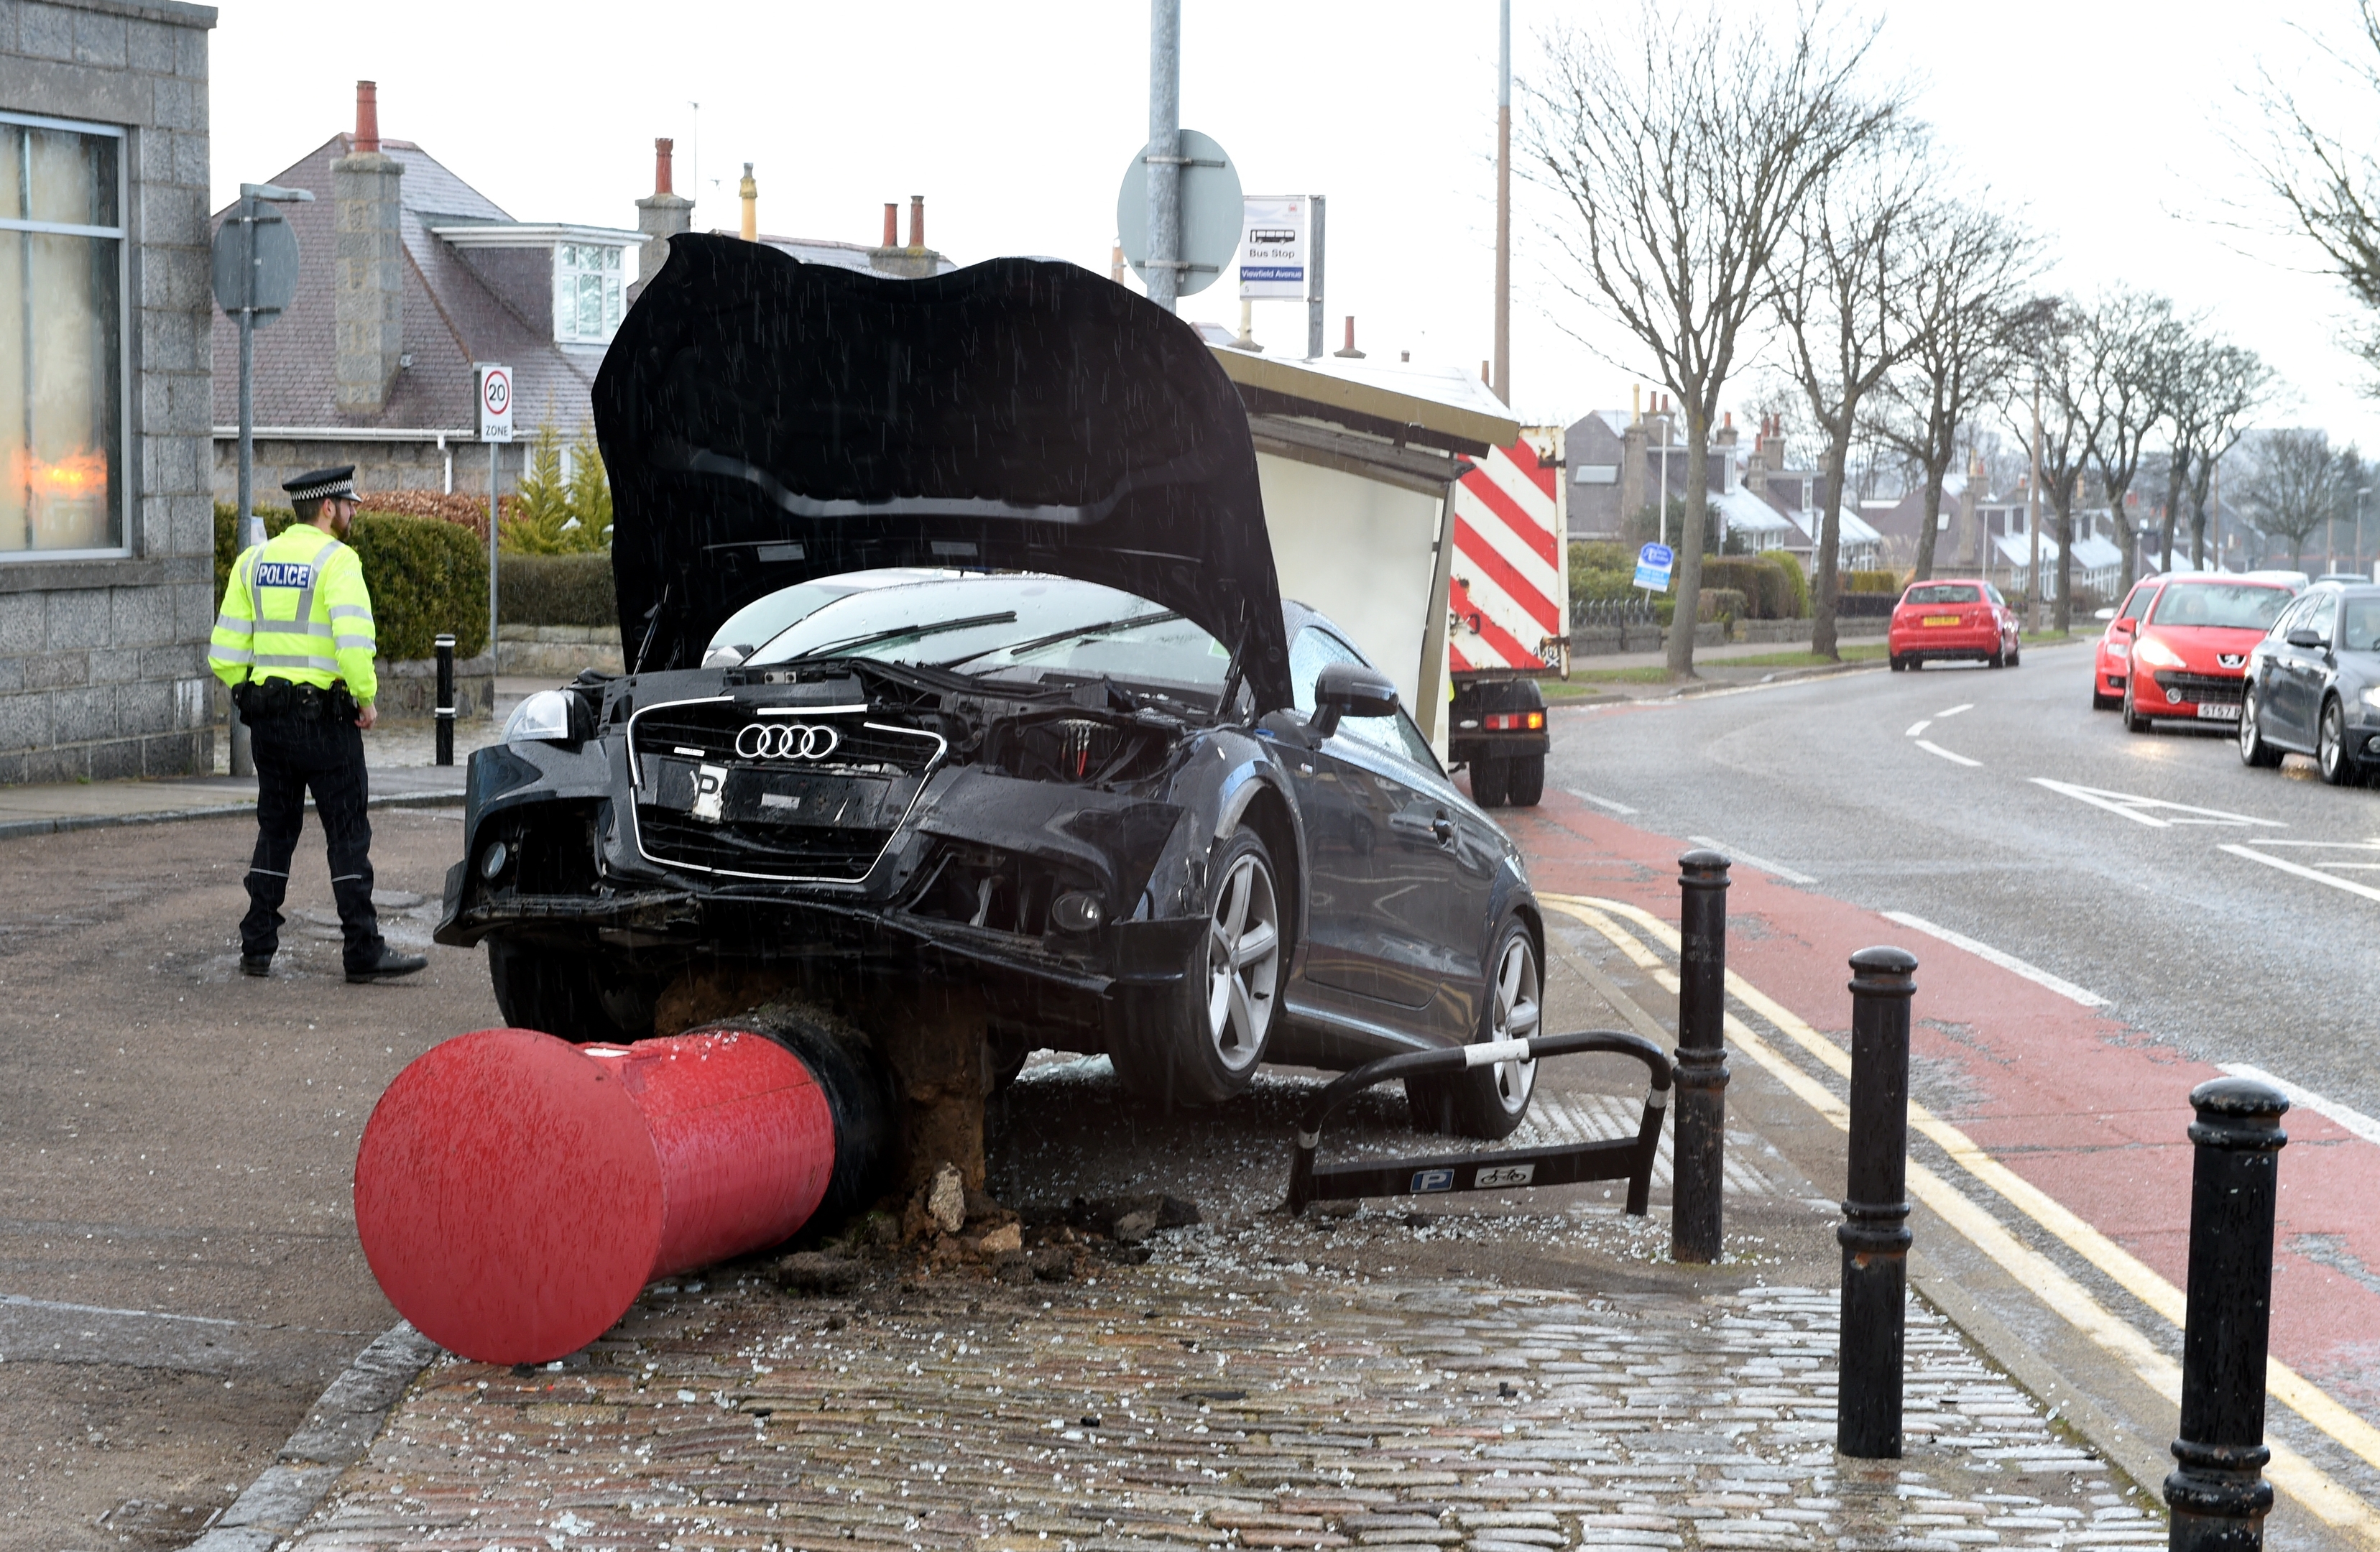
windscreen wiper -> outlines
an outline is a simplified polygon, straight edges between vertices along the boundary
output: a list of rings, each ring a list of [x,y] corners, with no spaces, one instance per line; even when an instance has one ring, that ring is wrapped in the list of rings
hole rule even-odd
[[[904,638],[922,638],[929,636],[980,626],[1014,623],[1017,617],[1013,610],[953,620],[887,628],[824,644],[782,661],[803,661]]]
[[[1014,657],[1067,640],[1101,635],[1129,626],[1169,623],[1184,619],[1184,615],[1177,612],[1163,612],[1127,617],[1059,631],[1014,644],[987,648],[933,666],[947,670],[997,651],[1008,651]]]

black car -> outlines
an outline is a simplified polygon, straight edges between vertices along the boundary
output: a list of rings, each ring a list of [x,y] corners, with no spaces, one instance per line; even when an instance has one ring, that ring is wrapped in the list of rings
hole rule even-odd
[[[2251,652],[2245,669],[2247,684],[2238,731],[2241,761],[2259,768],[2277,766],[2288,750],[2313,755],[2325,782],[2353,785],[2380,765],[2380,586],[2361,582],[2343,586],[2325,581],[2315,584],[2288,606]]]
[[[699,1001],[696,988],[802,986],[864,1012],[939,984],[981,999],[993,1063],[1012,1067],[1035,1047],[1105,1052],[1137,1094],[1209,1103],[1243,1089],[1264,1060],[1346,1068],[1382,1054],[1533,1034],[1539,1015],[1543,922],[1513,845],[1449,780],[1380,673],[1328,621],[1279,597],[1245,407],[1194,332],[1125,289],[1066,263],[1007,260],[910,282],[802,264],[757,244],[686,236],[626,320],[598,376],[594,414],[614,495],[614,567],[628,671],[533,696],[468,771],[465,859],[449,873],[440,942],[484,943],[505,1018],[580,1040],[638,1038]],[[1443,1129],[1501,1136],[1525,1113],[1533,1071],[1505,1061],[1410,1093],[1417,1117]],[[885,586],[841,588],[736,662],[699,666],[717,629],[743,605],[785,587],[890,568],[918,568]]]

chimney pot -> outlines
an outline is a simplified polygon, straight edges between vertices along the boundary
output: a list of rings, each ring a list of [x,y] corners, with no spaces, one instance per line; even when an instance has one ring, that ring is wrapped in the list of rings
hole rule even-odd
[[[742,209],[740,236],[747,242],[757,240],[757,184],[753,175],[753,164],[746,163],[739,188]]]
[[[1355,347],[1354,320],[1351,314],[1344,318],[1344,346],[1333,354],[1338,357],[1352,358],[1364,358],[1365,353]]]
[[[673,164],[674,140],[669,138],[657,138],[654,142],[656,157],[655,186],[654,190],[656,195],[673,194]]]
[[[924,195],[913,195],[911,199],[909,247],[916,249],[923,249],[925,246],[924,223]]]
[[[358,80],[357,84],[357,113],[353,149],[355,155],[377,153],[381,148],[377,114],[376,81]]]
[[[1481,373],[1481,380],[1483,383],[1492,383],[1492,380],[1490,369],[1491,365],[1490,361],[1483,359]]]
[[[884,204],[883,211],[882,247],[889,249],[898,245],[898,203],[889,201]]]

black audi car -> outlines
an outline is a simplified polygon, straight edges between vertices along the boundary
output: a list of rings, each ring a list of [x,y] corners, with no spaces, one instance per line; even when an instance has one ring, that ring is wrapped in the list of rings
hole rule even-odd
[[[2312,755],[2325,782],[2354,785],[2380,767],[2380,586],[2362,582],[2342,586],[2325,578],[2289,603],[2247,657],[2245,694],[2237,733],[2240,758],[2248,766],[2277,767],[2287,751]]]
[[[614,568],[628,672],[533,695],[468,770],[465,859],[449,873],[439,941],[487,944],[495,993],[507,1020],[585,1041],[646,1036],[695,983],[761,987],[774,975],[829,984],[863,1015],[872,992],[941,982],[980,996],[996,1063],[1041,1047],[1106,1053],[1133,1091],[1193,1103],[1229,1097],[1268,1060],[1345,1068],[1381,1054],[1533,1034],[1539,1017],[1543,923],[1513,845],[1450,781],[1382,673],[1328,620],[1280,598],[1245,408],[1193,330],[1122,287],[1069,264],[1009,259],[914,282],[802,264],[759,245],[683,236],[611,346],[595,389],[596,425],[614,496]],[[1504,1061],[1411,1094],[1417,1116],[1442,1129],[1500,1136],[1526,1111],[1532,1070]],[[751,600],[813,580],[823,584],[773,638],[701,667],[715,631]]]

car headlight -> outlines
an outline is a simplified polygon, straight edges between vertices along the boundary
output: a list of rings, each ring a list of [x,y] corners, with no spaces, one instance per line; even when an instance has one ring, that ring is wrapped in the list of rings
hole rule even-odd
[[[586,736],[576,725],[580,698],[565,691],[550,689],[535,692],[525,697],[508,719],[502,736],[506,743],[535,741],[565,742]]]
[[[2129,644],[2119,641],[2112,641],[2106,644],[2106,650],[2111,658],[2128,658],[2130,653]]]
[[[2178,669],[2187,666],[2181,656],[2155,637],[2143,637],[2134,646],[2133,656],[2156,667]]]
[[[2376,712],[2380,712],[2380,685],[2374,685],[2364,688],[2361,693],[2361,699],[2366,708]]]

